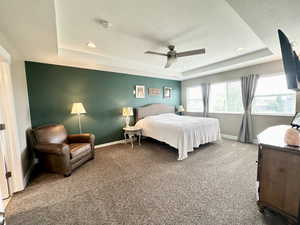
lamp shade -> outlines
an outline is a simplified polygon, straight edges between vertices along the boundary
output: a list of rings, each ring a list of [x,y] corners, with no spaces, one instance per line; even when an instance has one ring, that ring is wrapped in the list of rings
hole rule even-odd
[[[123,110],[122,115],[125,116],[133,116],[133,108],[131,107],[123,107]]]
[[[179,105],[178,110],[178,112],[184,112],[185,110],[183,106],[184,105]]]
[[[71,109],[71,114],[82,114],[86,113],[86,111],[82,103],[73,103],[72,110]]]

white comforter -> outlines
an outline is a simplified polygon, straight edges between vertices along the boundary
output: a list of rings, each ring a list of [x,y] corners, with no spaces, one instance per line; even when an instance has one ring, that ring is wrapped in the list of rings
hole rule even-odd
[[[179,116],[175,114],[169,113],[167,114],[162,114],[154,116],[149,116],[137,122],[136,126],[143,128],[143,135],[147,136],[166,143],[173,147],[178,149],[178,160],[182,160],[188,157],[188,152],[192,152],[194,148],[199,147],[199,145],[219,140],[220,138],[220,133],[219,120],[212,118],[197,117],[185,116]]]

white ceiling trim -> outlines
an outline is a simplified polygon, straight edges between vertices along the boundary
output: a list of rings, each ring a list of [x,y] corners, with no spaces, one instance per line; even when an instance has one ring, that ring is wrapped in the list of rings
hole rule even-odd
[[[137,67],[120,67],[116,61],[109,62],[110,58],[105,56],[102,56],[95,54],[94,55],[89,53],[77,52],[72,50],[66,49],[59,49],[59,56],[65,59],[72,58],[72,62],[68,61],[61,60],[60,65],[69,66],[73,66],[82,68],[87,69],[91,69],[111,72],[118,73],[122,73],[132,75],[143,76],[163,79],[174,80],[181,80],[181,74],[166,74],[162,75],[162,73],[158,71],[153,71],[153,69],[149,69],[148,71],[144,69],[140,69]],[[50,61],[47,63],[56,64]],[[104,59],[107,62],[103,62]]]
[[[213,75],[218,74],[223,72],[232,71],[247,67],[255,65],[259,65],[264,64],[270,62],[276,61],[280,59],[280,57],[273,55],[271,56],[263,57],[259,59],[256,59],[242,63],[236,64],[232,66],[229,66],[220,68],[213,70],[208,71],[204,73],[200,73],[198,74],[196,73],[187,77],[183,77],[180,81],[187,80],[199,77]],[[255,72],[254,70],[253,72]]]
[[[267,57],[272,57],[273,59],[273,54],[269,49],[265,48],[260,50],[242,55],[225,60],[221,61],[201,67],[191,70],[187,71],[183,73],[183,77],[188,78],[196,76],[202,76],[210,74],[210,73],[222,70],[231,69],[235,67],[235,66],[242,65],[248,63],[255,62],[259,62]]]
[[[79,61],[96,68],[105,68],[106,71],[116,71],[122,73],[122,72],[130,74],[148,76],[157,77],[161,78],[168,79],[180,80],[182,75],[182,74],[171,70],[163,71],[159,68],[155,69],[147,64],[140,63],[130,60],[125,60],[118,57],[106,56],[94,53],[73,50],[69,49],[59,48],[58,53],[60,57],[68,58],[74,60]]]
[[[300,23],[299,16],[300,0],[290,0],[286,1],[282,0],[277,1],[271,0],[253,0],[249,1],[233,0],[226,0],[231,7],[238,13],[253,31],[268,47],[275,55],[281,56],[280,46],[277,31],[278,29],[282,29],[289,37],[290,41],[296,41],[299,45],[300,37]]]

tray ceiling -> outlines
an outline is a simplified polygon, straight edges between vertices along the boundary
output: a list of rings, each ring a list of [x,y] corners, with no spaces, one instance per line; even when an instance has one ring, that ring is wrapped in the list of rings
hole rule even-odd
[[[0,8],[0,30],[11,39],[26,60],[83,67],[87,68],[182,80],[197,76],[206,75],[218,72],[273,60],[280,58],[279,45],[276,32],[278,28],[285,30],[295,41],[300,43],[300,22],[295,22],[296,10],[300,6],[298,1],[290,0],[288,6],[282,1],[273,2],[269,0],[263,2],[256,0],[249,1],[229,0],[182,0],[154,0],[150,1],[132,0],[123,1],[119,0],[110,1],[98,0],[68,0],[60,1],[46,0],[37,2],[33,0],[29,0],[25,3],[15,0],[4,0]],[[143,54],[148,50],[162,52],[167,52],[167,44],[175,45],[177,51],[186,51],[206,47],[206,54],[181,58],[168,69],[163,69],[167,59],[159,56]],[[96,20],[105,19],[111,23],[112,27],[105,29]],[[96,44],[97,48],[89,48],[86,44],[90,41]]]

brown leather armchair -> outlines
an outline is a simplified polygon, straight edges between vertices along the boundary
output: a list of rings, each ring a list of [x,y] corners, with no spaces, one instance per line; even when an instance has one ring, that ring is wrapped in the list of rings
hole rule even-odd
[[[94,146],[95,136],[92,134],[81,134],[67,135],[67,132],[63,125],[48,125],[33,129],[34,143],[34,148],[35,152],[40,164],[46,171],[63,174],[65,176],[70,176],[73,170],[81,165],[87,161],[94,158]]]

